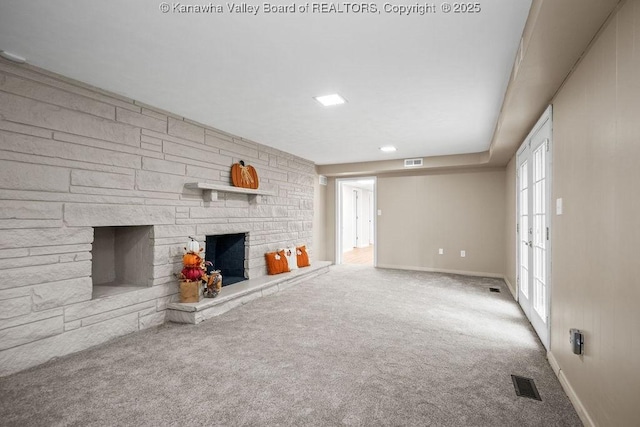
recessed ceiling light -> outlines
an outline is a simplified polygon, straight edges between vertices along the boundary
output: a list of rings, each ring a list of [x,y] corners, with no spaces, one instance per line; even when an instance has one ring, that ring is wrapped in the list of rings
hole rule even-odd
[[[20,63],[24,63],[26,62],[26,58],[20,56],[6,51],[0,50],[0,55],[4,58],[13,62]]]
[[[343,98],[343,97],[338,94],[329,94],[331,95],[319,96],[313,98],[315,99],[324,106],[331,106],[343,104],[347,101]]]
[[[397,150],[396,147],[389,145],[390,146],[386,146],[380,147],[380,150],[386,153],[394,152]]]

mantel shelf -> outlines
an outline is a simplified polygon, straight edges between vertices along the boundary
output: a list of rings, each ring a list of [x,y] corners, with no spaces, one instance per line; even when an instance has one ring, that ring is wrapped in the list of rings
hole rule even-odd
[[[267,196],[273,196],[276,194],[272,191],[237,187],[221,184],[217,184],[200,182],[195,182],[193,183],[186,183],[185,187],[189,189],[198,189],[203,191],[205,201],[213,201],[217,200],[217,193],[220,192],[233,193],[246,194],[250,196],[262,195]]]

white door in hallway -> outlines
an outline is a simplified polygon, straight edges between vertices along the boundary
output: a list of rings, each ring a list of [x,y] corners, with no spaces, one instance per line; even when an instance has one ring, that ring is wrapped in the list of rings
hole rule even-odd
[[[543,115],[518,151],[517,158],[517,193],[518,279],[518,300],[523,310],[530,321],[545,347],[549,349],[549,316],[550,294],[549,290],[550,266],[550,173],[552,124],[551,117],[551,106]]]

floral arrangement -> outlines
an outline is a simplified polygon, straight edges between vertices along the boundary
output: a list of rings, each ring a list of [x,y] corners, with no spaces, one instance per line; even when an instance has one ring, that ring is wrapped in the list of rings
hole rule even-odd
[[[204,249],[200,247],[199,242],[190,236],[189,241],[184,249],[185,253],[183,256],[183,268],[179,275],[181,282],[191,283],[196,282],[205,286],[204,292],[204,296],[208,298],[214,298],[218,295],[222,285],[222,276],[219,270],[214,270],[207,274],[207,266],[212,266],[211,261],[206,261],[202,255]],[[198,285],[198,294],[200,293]]]

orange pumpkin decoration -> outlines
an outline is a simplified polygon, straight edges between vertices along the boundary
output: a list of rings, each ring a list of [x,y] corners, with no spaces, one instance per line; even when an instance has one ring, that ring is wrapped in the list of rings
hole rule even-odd
[[[186,267],[199,267],[202,261],[201,257],[195,254],[191,253],[186,253],[183,257],[183,265]]]
[[[259,181],[257,173],[254,167],[250,165],[245,165],[244,161],[241,160],[239,163],[232,164],[231,173],[232,182],[234,186],[244,188],[257,189],[259,185]]]

